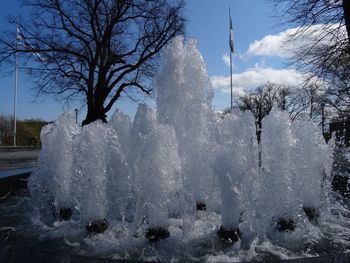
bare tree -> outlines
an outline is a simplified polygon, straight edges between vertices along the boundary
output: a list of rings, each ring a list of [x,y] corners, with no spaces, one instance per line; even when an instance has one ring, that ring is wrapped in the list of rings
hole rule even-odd
[[[25,4],[33,12],[25,19],[19,19],[19,44],[16,48],[15,37],[9,32],[4,32],[0,38],[0,61],[10,61],[16,52],[26,54],[27,62],[23,65],[35,82],[34,88],[39,95],[53,94],[56,98],[69,101],[75,98],[82,98],[87,107],[87,115],[82,125],[101,119],[106,122],[106,114],[123,93],[130,91],[139,91],[149,94],[152,90],[147,84],[154,75],[159,64],[158,59],[161,51],[175,36],[184,34],[185,20],[183,16],[184,0],[120,0],[116,1],[106,0],[25,0]],[[12,20],[12,24],[16,24],[16,20]]]
[[[261,134],[262,130],[262,122],[263,118],[269,114],[274,105],[276,105],[277,94],[278,90],[276,89],[277,85],[269,82],[268,82],[251,91],[246,91],[244,95],[239,97],[236,102],[239,108],[243,111],[247,110],[251,112],[255,118],[256,132],[258,143],[260,143]]]
[[[293,121],[301,116],[307,116],[311,119],[316,120],[320,118],[321,114],[322,108],[325,102],[325,94],[324,87],[315,83],[305,83],[307,84],[299,88],[294,88],[292,92],[288,95],[288,105],[287,110]]]
[[[247,110],[251,112],[255,118],[256,130],[258,142],[260,142],[260,136],[262,128],[262,121],[264,117],[268,115],[273,107],[274,107],[287,112],[292,120],[296,119],[302,116],[307,116],[311,119],[320,119],[322,108],[325,102],[324,93],[321,86],[315,84],[311,85],[311,84],[301,87],[287,86],[269,82],[268,82],[251,91],[246,91],[243,96],[238,97],[236,103],[240,109],[244,111]]]
[[[293,120],[307,114],[311,118],[319,117],[321,113],[321,98],[318,86],[307,86],[300,88],[268,82],[251,91],[246,91],[244,95],[237,98],[236,103],[241,110],[244,111],[248,110],[252,113],[255,119],[256,132],[257,140],[260,145],[262,128],[263,119],[267,116],[274,107],[289,113],[291,120]],[[261,154],[261,150],[259,150],[259,166],[260,168],[262,163]]]
[[[337,110],[339,114],[349,114],[350,104],[349,88],[350,84],[350,62],[349,58],[350,54],[350,2],[346,0],[275,0],[268,0],[274,3],[278,11],[282,22],[299,28],[289,41],[296,41],[303,44],[293,54],[292,61],[301,70],[308,73],[310,77],[307,81],[309,86],[320,80],[324,81],[328,89],[324,94],[324,102]]]
[[[343,0],[268,0],[273,3],[281,19],[280,21],[288,24],[297,26],[301,28],[300,32],[314,25],[337,25],[330,31],[340,31],[345,29],[346,33],[345,39],[346,39],[350,45],[350,5],[349,1]],[[329,27],[323,28],[325,34],[332,34],[328,31]],[[340,35],[334,35],[334,36],[343,38],[342,34]]]
[[[0,145],[10,144],[12,142],[13,136],[13,117],[9,115],[1,114],[0,115]]]

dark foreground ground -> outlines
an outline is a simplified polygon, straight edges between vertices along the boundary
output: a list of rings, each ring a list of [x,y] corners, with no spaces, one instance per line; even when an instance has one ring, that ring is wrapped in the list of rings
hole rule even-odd
[[[59,248],[55,251],[40,250],[34,249],[29,246],[25,246],[13,244],[10,242],[0,242],[0,262],[9,262],[16,263],[29,262],[27,263],[36,262],[65,263],[134,263],[143,263],[140,261],[116,260],[106,259],[100,259],[92,257],[87,257],[75,255],[71,255],[64,251],[59,249]],[[285,260],[280,261],[278,260],[272,260],[261,262],[260,263],[350,263],[350,254],[345,254],[343,255],[325,256],[321,257]]]
[[[88,257],[76,255],[71,255],[59,248],[55,251],[51,250],[40,250],[30,247],[30,245],[26,246],[15,244],[17,243],[5,242],[0,242],[0,262],[13,263],[24,263],[22,262],[31,263],[43,262],[56,263],[144,263],[139,261],[127,261],[119,260],[101,259],[92,257]]]

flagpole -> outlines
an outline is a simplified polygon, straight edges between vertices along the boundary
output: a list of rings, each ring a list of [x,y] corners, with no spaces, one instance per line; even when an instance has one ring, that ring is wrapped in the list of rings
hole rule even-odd
[[[233,95],[232,80],[232,53],[230,49],[230,83],[231,99],[231,106],[230,108],[232,112],[233,106]]]
[[[15,82],[14,99],[14,131],[13,146],[16,147],[16,135],[17,131],[16,122],[16,115],[17,99],[18,81],[18,24],[16,24],[16,49],[15,74]]]
[[[230,12],[230,6],[229,8],[229,23],[230,41],[229,51],[230,55],[230,90],[231,94],[230,99],[230,108],[231,112],[233,108],[233,96],[232,79],[232,50],[231,41],[232,41],[231,37],[232,24]]]

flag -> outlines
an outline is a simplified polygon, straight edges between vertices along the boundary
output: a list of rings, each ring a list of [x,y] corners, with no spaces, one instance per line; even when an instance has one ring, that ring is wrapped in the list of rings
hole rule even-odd
[[[234,47],[234,39],[233,28],[232,23],[231,16],[229,13],[229,31],[230,29],[229,36],[229,40],[230,52],[233,53],[235,52]]]
[[[17,26],[17,43],[25,48],[30,51],[39,58],[40,61],[45,61],[45,59],[37,52],[35,50],[25,37],[21,30],[20,29],[18,25]]]
[[[21,45],[27,49],[32,50],[34,49],[32,47],[24,36],[22,32],[18,26],[17,27],[17,40],[19,45]]]

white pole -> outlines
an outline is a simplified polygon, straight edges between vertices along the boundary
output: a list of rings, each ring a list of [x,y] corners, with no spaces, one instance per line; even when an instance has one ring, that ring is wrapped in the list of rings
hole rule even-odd
[[[16,27],[16,52],[15,72],[15,82],[14,99],[14,131],[13,146],[16,147],[16,135],[17,131],[16,124],[16,115],[17,99],[18,81],[18,24]]]
[[[232,30],[231,26],[232,20],[231,22],[230,8],[229,6],[229,34],[230,38],[229,40],[230,46],[229,44],[230,62],[230,89],[231,93],[230,102],[230,108],[231,112],[233,108],[233,97],[232,80],[232,56],[231,39],[231,30]]]
[[[231,98],[231,106],[230,108],[232,112],[233,106],[233,96],[232,81],[232,54],[230,49],[230,82]]]

